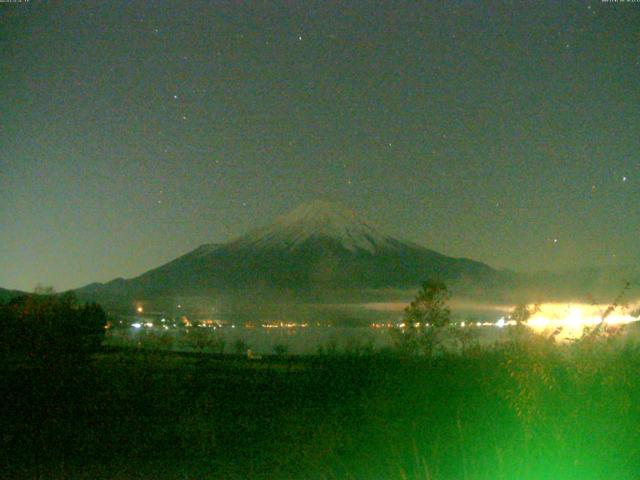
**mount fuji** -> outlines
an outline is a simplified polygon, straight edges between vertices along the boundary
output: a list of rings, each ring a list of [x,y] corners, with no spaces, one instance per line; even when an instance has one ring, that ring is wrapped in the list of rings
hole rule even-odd
[[[415,287],[428,278],[437,277],[449,282],[463,282],[475,284],[493,284],[501,278],[501,273],[482,263],[468,259],[448,257],[414,243],[402,241],[382,233],[378,229],[349,209],[332,202],[317,201],[301,206],[277,218],[271,225],[254,230],[227,243],[203,245],[177,259],[129,280],[117,279],[105,284],[91,284],[76,291],[83,296],[158,297],[181,295],[196,295],[254,289],[265,289],[292,292],[307,292],[342,289],[354,290]]]

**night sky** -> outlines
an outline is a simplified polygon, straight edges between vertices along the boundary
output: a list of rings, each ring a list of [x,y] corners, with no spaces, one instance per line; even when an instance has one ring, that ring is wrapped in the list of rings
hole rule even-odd
[[[504,269],[531,270],[593,265],[638,264],[640,255],[640,3],[608,3],[597,1],[369,2],[228,2],[102,1],[1,3],[0,112],[0,287],[32,290],[37,283],[63,289],[140,274],[205,243],[226,241],[304,202],[319,199],[339,200],[396,237],[410,240],[449,255],[470,257]]]

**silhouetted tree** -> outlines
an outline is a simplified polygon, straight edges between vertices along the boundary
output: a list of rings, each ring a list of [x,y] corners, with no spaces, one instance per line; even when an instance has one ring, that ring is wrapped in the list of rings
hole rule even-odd
[[[94,351],[99,347],[104,336],[104,330],[107,320],[104,310],[97,304],[78,305],[73,294],[55,295],[48,293],[44,294],[23,295],[12,299],[6,304],[0,307],[0,343],[5,351],[10,351],[24,353],[33,358],[45,359],[51,357],[57,357],[70,353],[86,353]]]
[[[442,336],[446,328],[451,323],[451,316],[450,311],[446,303],[450,296],[447,288],[443,281],[429,280],[422,285],[415,298],[405,310],[403,322],[405,327],[396,333],[396,345],[404,354],[423,354],[430,357],[442,341]]]
[[[527,324],[528,320],[534,315],[540,311],[540,308],[538,304],[534,304],[533,306],[529,306],[525,303],[516,305],[509,315],[510,319],[516,322],[515,327],[510,332],[511,339],[518,343],[530,341],[531,337],[535,335],[532,329]],[[552,335],[549,339],[553,340],[559,331]]]
[[[190,331],[189,338],[190,343],[200,354],[207,350],[217,354],[223,354],[226,344],[225,339],[218,333],[206,328],[197,328]]]
[[[480,348],[479,343],[479,332],[477,328],[472,326],[473,322],[471,320],[460,324],[451,324],[448,330],[451,337],[457,342],[460,349],[460,353],[464,355],[470,352],[470,350],[477,350]]]

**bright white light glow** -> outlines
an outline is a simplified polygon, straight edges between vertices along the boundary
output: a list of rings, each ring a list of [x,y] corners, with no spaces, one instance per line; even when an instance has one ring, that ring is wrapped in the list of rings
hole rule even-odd
[[[559,328],[561,329],[559,339],[577,338],[582,335],[585,327],[593,327],[599,324],[609,305],[547,303],[539,305],[539,311],[531,316],[527,322],[528,326],[538,333],[547,332],[552,332]],[[638,306],[631,306],[627,308],[621,306],[613,310],[605,319],[606,324],[612,326],[621,326],[639,320],[630,314]]]

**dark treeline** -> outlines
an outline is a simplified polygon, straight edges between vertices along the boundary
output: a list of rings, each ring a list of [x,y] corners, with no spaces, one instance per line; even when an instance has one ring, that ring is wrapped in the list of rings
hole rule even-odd
[[[79,304],[73,294],[56,295],[48,292],[47,294],[29,294],[16,297],[4,304],[0,304],[0,345],[3,351],[25,354],[34,359],[45,359],[73,354],[90,353],[99,348],[103,339],[107,318],[103,309],[97,304]]]

